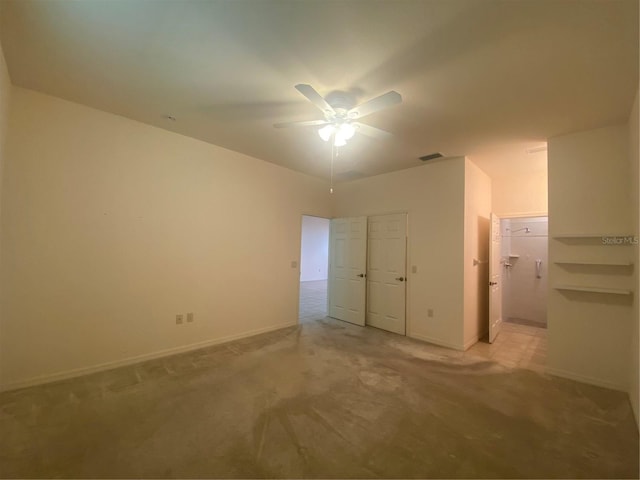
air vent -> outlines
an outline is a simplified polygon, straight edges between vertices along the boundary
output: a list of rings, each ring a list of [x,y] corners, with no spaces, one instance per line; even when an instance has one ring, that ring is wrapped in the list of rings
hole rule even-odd
[[[435,153],[434,153],[419,157],[419,159],[423,161],[427,161],[439,158],[442,158],[443,156],[441,153],[437,152]]]
[[[357,171],[352,170],[350,171],[342,172],[335,175],[336,178],[342,181],[350,181],[362,178],[365,176],[363,172]]]

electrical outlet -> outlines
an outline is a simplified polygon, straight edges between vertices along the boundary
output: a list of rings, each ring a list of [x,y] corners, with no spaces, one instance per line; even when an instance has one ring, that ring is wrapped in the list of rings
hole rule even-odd
[[[428,309],[427,311],[427,315],[430,319],[431,318],[434,316],[434,312],[433,309]]]
[[[187,322],[190,323],[194,321],[194,313],[192,312],[188,313],[187,314]]]
[[[184,316],[183,314],[177,314],[176,317],[176,324],[183,324]]]

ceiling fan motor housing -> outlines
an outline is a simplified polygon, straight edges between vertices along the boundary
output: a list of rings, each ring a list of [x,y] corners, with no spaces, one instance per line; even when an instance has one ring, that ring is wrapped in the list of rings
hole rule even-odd
[[[333,107],[336,113],[344,115],[346,117],[347,112],[353,108],[356,104],[356,100],[354,96],[346,92],[340,91],[335,91],[328,94],[325,99],[327,103]]]

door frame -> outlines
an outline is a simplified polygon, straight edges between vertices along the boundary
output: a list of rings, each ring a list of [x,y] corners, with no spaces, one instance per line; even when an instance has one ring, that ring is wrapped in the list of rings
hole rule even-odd
[[[365,215],[349,215],[352,216],[366,216],[368,220],[371,216],[378,216],[398,214],[402,214],[406,215],[407,225],[406,223],[405,258],[405,267],[407,279],[408,279],[411,273],[410,268],[411,263],[410,222],[410,212],[406,210],[393,210],[380,213],[367,212]],[[407,285],[405,288],[405,336],[409,337],[412,333],[411,328],[411,311],[409,308],[409,303],[411,298],[410,287]],[[328,288],[327,297],[327,312],[329,311],[330,297],[330,292]],[[367,296],[365,288],[365,311],[366,309]],[[413,284],[413,280],[407,280],[407,284]],[[333,216],[331,219],[344,217]],[[365,327],[366,325],[366,311],[365,313]],[[329,258],[331,258],[331,251],[329,254]]]
[[[549,224],[549,216],[548,212],[541,212],[537,213],[527,213],[505,214],[500,214],[501,229],[502,231],[502,220],[520,219],[535,218],[545,217],[547,220],[547,229]],[[551,283],[549,281],[549,268],[550,262],[547,260],[547,306],[548,308],[548,300],[550,296]],[[547,232],[547,240],[546,244],[547,250],[547,259],[549,258],[549,250],[550,238],[548,231]],[[547,323],[547,338],[549,337],[549,333],[548,322]],[[504,313],[504,295],[503,297],[502,308]],[[503,278],[503,287],[505,282]],[[507,275],[503,275],[505,279]]]

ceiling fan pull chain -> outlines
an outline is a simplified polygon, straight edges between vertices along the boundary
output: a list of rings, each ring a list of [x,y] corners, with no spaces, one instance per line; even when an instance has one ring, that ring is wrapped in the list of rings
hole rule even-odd
[[[333,166],[335,154],[335,148],[333,140],[331,143],[331,152],[330,173],[330,194],[333,194]]]

